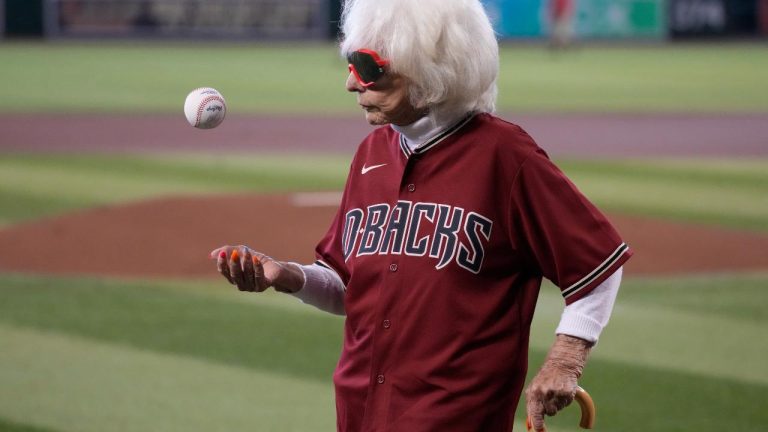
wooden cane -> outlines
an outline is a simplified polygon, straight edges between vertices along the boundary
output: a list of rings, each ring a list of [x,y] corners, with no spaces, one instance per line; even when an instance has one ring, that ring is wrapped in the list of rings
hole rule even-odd
[[[575,399],[579,404],[581,411],[581,417],[579,426],[584,429],[593,429],[596,416],[596,411],[594,403],[587,391],[580,387],[577,387],[575,395]],[[527,431],[533,431],[533,426],[529,416],[526,420]],[[546,432],[546,427],[543,431]]]

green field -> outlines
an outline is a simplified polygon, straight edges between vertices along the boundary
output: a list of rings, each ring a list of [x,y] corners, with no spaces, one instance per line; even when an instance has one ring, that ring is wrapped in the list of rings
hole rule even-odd
[[[330,375],[340,348],[342,319],[315,311],[288,297],[273,293],[259,296],[238,293],[225,283],[135,281],[125,282],[107,280],[1,275],[0,334],[4,347],[0,356],[0,418],[8,424],[35,426],[52,431],[212,431],[217,430],[310,431],[333,430],[334,419]],[[763,365],[768,346],[763,334],[768,321],[767,274],[631,280],[625,283],[616,312],[581,381],[599,403],[599,430],[644,431],[760,431],[768,421],[764,395],[768,388],[768,373]],[[532,364],[539,364],[552,338],[562,302],[554,287],[548,286],[543,290],[532,338]],[[575,412],[550,420],[552,431],[575,431]],[[720,308],[724,296],[729,300]]]
[[[0,432],[206,431],[330,431],[335,425],[331,373],[339,353],[343,321],[278,293],[242,294],[223,282],[180,280],[129,280],[0,273]],[[613,317],[581,380],[598,403],[598,431],[765,431],[768,424],[765,395],[768,390],[768,340],[763,336],[768,320],[768,272],[745,274],[715,274],[625,279]],[[355,106],[342,89],[345,67],[331,46],[75,44],[0,43],[0,96],[2,112],[115,112],[120,113],[177,112],[187,90],[202,84],[217,86],[227,97],[232,112],[349,113]],[[763,74],[768,68],[768,48],[756,44],[619,47],[590,47],[555,56],[538,46],[502,47],[501,110],[565,112],[768,112],[768,91]],[[336,190],[343,186],[350,155],[174,155],[0,154],[0,228],[97,206],[114,205],[162,196],[244,192]],[[768,225],[768,159],[725,159],[561,160],[558,165],[604,210],[749,230],[765,235]],[[549,284],[542,291],[532,333],[531,372],[541,363],[562,310],[562,299]],[[576,409],[569,409],[549,422],[551,432],[576,431]],[[313,64],[311,80],[299,73],[306,64]],[[516,430],[522,430],[522,412],[518,409]]]
[[[240,430],[258,426],[259,431],[320,431],[333,429],[333,400],[330,375],[340,348],[341,321],[279,294],[251,295],[237,293],[227,284],[186,281],[131,281],[46,277],[0,274],[0,337],[5,348],[0,353],[0,430],[28,431],[187,431]],[[757,432],[768,420],[761,395],[768,389],[768,374],[762,365],[768,349],[763,330],[768,321],[768,274],[740,275],[731,274],[660,279],[627,279],[612,320],[582,382],[599,402],[601,430],[714,431],[730,427]],[[0,220],[8,224],[99,205],[144,199],[159,195],[275,190],[278,184],[290,190],[337,189],[342,185],[347,162],[344,158],[160,156],[52,156],[8,155],[0,157]],[[706,213],[708,222],[726,226],[759,225],[767,218],[765,161],[565,161],[560,165],[597,202],[619,210],[697,220]],[[550,286],[542,296],[533,331],[532,365],[538,365],[551,339],[563,302]],[[552,421],[552,431],[574,430],[575,414],[570,412]],[[746,204],[743,213],[734,214],[719,203],[740,198]],[[643,177],[651,170],[657,179],[649,187]],[[706,208],[689,196],[706,195]],[[632,200],[619,199],[629,189]]]
[[[303,46],[294,45],[128,44],[58,44],[0,43],[0,82],[14,84],[0,86],[0,99],[9,102],[0,106],[0,111],[27,112],[71,111],[94,112],[178,112],[188,91],[201,85],[214,86],[224,94],[232,113],[266,112],[271,113],[347,113],[356,110],[354,99],[343,90],[347,71],[335,48],[329,45]],[[768,112],[768,88],[763,72],[768,69],[768,46],[761,44],[748,45],[726,44],[693,46],[587,47],[556,56],[539,46],[504,46],[501,51],[498,109],[502,111],[631,112]]]

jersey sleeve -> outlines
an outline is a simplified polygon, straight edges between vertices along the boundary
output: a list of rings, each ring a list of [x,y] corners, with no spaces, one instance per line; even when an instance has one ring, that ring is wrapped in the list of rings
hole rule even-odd
[[[342,240],[344,232],[344,226],[345,218],[342,204],[337,212],[328,231],[320,241],[316,247],[315,252],[317,264],[330,269],[337,273],[345,286],[348,284],[350,276],[349,272],[347,268],[342,249]]]
[[[608,220],[549,159],[544,151],[538,148],[533,150],[520,167],[512,186],[510,205],[510,239],[515,249],[519,251],[530,270],[547,278],[560,288],[567,305],[586,295],[612,274],[628,260],[633,253]]]
[[[346,287],[350,278],[350,274],[344,257],[343,246],[343,237],[345,233],[346,211],[349,188],[349,176],[348,176],[341,202],[328,230],[315,248],[316,261],[315,263],[336,272]]]

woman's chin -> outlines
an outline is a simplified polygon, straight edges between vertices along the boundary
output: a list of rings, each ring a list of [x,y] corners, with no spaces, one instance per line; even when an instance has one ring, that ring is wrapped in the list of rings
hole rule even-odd
[[[377,110],[373,111],[366,110],[365,115],[366,120],[370,125],[381,126],[390,123],[386,116],[381,113],[381,112]]]

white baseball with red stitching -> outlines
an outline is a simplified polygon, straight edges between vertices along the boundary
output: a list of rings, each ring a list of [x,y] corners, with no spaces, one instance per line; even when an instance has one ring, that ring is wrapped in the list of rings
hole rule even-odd
[[[208,87],[201,87],[190,92],[186,98],[184,106],[184,111],[189,124],[200,129],[211,129],[217,127],[224,120],[227,110],[226,103],[222,95],[215,89]]]

